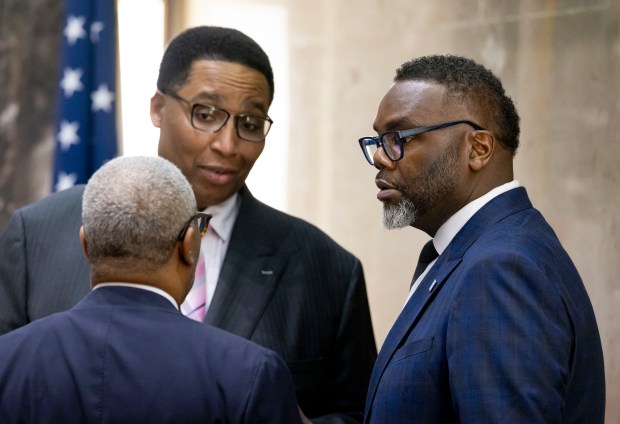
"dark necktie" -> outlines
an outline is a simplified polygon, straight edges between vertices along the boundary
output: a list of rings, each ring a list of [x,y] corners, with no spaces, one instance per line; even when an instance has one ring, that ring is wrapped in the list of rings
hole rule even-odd
[[[432,239],[426,243],[421,251],[411,284],[410,288],[418,278],[424,271],[431,262],[438,257],[438,253],[435,248]]]

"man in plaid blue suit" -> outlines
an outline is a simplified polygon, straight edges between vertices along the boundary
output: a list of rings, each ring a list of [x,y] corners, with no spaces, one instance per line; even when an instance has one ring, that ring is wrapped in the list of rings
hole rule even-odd
[[[367,160],[379,170],[375,180],[384,209],[384,224],[387,228],[416,227],[434,238],[423,250],[425,263],[414,277],[407,302],[388,335],[375,364],[367,396],[365,423],[421,423],[482,422],[549,423],[604,423],[605,387],[602,348],[593,309],[579,274],[549,224],[532,205],[525,190],[513,176],[513,158],[519,145],[519,119],[515,106],[491,71],[467,58],[455,56],[429,56],[408,61],[397,70],[395,80],[380,103],[374,125],[379,136],[359,139]]]

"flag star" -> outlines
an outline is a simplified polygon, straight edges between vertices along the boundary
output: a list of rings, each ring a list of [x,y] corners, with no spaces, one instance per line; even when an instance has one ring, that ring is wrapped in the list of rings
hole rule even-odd
[[[106,84],[100,84],[96,91],[91,92],[92,110],[94,112],[101,110],[105,112],[111,112],[111,105],[114,98],[114,93],[110,92]]]
[[[79,122],[70,122],[63,120],[60,126],[61,127],[57,137],[63,151],[67,151],[73,145],[79,145],[80,139],[77,133],[79,128]]]
[[[70,15],[67,20],[67,24],[64,30],[64,34],[67,38],[68,43],[71,45],[75,44],[79,38],[86,38],[86,33],[84,29],[85,17],[79,16]]]
[[[100,33],[105,27],[104,23],[100,21],[96,21],[91,24],[90,33],[90,38],[93,43],[97,43],[99,40],[99,35]]]
[[[77,181],[78,177],[76,173],[72,173],[68,174],[60,170],[55,188],[56,192],[64,190],[73,187]]]
[[[60,85],[64,92],[65,97],[71,97],[76,91],[80,91],[84,88],[81,79],[83,72],[81,69],[64,68],[64,75],[62,81],[61,79]]]

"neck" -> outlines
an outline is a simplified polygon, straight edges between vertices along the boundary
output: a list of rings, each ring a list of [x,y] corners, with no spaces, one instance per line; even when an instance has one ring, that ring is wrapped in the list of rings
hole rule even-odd
[[[166,266],[134,267],[122,267],[99,264],[91,266],[91,286],[94,287],[99,284],[109,282],[124,282],[154,287],[162,290],[171,295],[179,306],[184,300],[191,286],[191,279],[189,283],[182,279],[176,274],[171,273]],[[144,278],[148,275],[148,279]]]

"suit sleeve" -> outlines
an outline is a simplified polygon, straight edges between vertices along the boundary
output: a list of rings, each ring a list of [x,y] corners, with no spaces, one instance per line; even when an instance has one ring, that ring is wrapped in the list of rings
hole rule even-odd
[[[551,423],[559,422],[565,409],[563,392],[568,383],[571,363],[571,347],[575,344],[570,317],[553,280],[558,274],[543,268],[532,259],[520,254],[499,252],[478,261],[467,270],[462,282],[466,282],[456,293],[449,316],[446,348],[449,366],[449,374],[453,405],[460,422],[504,422],[508,423],[539,422]]]
[[[254,383],[251,388],[248,401],[248,406],[245,416],[244,423],[249,424],[291,423],[292,424],[301,423],[300,416],[292,380],[285,363],[273,352],[265,350],[265,354],[258,365],[258,369]]]
[[[27,287],[26,258],[26,253],[24,223],[21,211],[18,210],[12,217],[0,236],[0,335],[24,325],[28,322],[26,299]]]
[[[371,374],[377,354],[362,265],[356,258],[352,265],[347,293],[333,351],[334,355],[329,365],[330,386],[325,388],[326,394],[325,398],[330,401],[329,410],[340,412],[311,419],[314,424],[320,424],[353,423],[362,421],[366,395]]]

